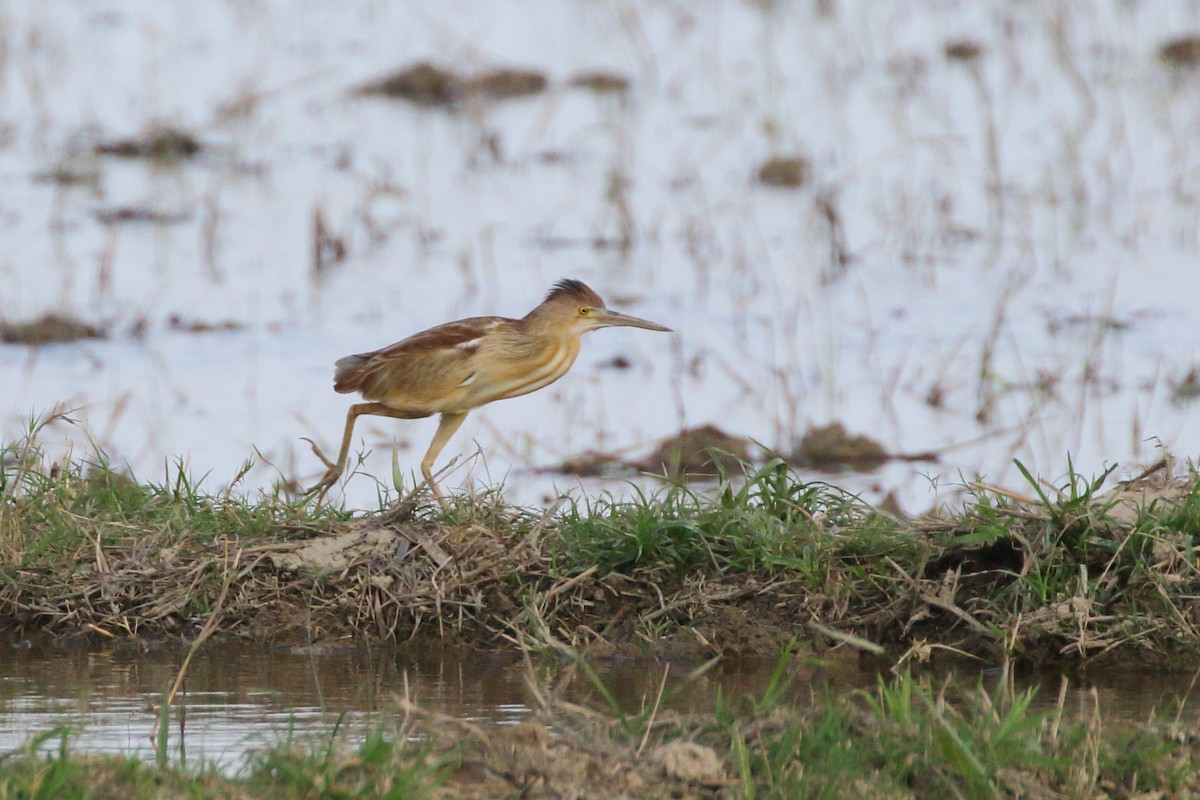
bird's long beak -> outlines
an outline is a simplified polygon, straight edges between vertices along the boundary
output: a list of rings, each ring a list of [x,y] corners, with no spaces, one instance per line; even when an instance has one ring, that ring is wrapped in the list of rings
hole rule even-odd
[[[596,317],[596,327],[614,327],[618,326],[633,327],[664,332],[672,332],[672,329],[647,320],[619,312],[605,309]]]

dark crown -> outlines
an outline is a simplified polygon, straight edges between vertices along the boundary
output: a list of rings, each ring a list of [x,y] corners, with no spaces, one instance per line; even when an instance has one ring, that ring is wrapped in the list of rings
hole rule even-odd
[[[595,307],[604,308],[604,303],[597,293],[580,281],[573,279],[564,279],[557,282],[546,297],[546,302],[560,298],[568,298],[574,302],[580,302]]]

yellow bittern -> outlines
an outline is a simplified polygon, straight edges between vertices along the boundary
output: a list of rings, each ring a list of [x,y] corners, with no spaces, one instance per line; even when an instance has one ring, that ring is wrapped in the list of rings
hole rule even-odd
[[[581,348],[580,335],[602,327],[627,326],[667,332],[670,328],[609,309],[594,291],[578,280],[561,280],[555,285],[543,302],[520,320],[494,316],[469,318],[436,326],[379,350],[344,357],[335,362],[334,389],[340,393],[358,392],[367,402],[350,406],[336,463],[329,461],[314,444],[313,449],[329,470],[308,492],[325,491],[340,477],[346,465],[356,419],[364,414],[414,420],[441,413],[439,425],[421,464],[421,473],[440,504],[446,502],[431,473],[435,460],[471,410],[494,401],[526,394],[551,384],[570,370]]]

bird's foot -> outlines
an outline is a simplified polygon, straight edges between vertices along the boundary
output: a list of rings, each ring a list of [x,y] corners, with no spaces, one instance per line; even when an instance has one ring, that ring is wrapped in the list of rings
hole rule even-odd
[[[341,470],[335,467],[331,467],[318,482],[304,492],[305,496],[317,495],[318,499],[326,494],[330,488],[335,484],[342,474]]]
[[[432,474],[430,466],[422,464],[422,475],[424,479],[424,484],[430,491],[434,498],[441,508],[443,512],[450,510],[450,503]],[[420,485],[416,486],[419,490]]]
[[[317,495],[318,503],[342,475],[343,468],[326,457],[314,441],[305,437],[301,437],[308,442],[313,452],[327,467],[327,471],[316,484],[304,491],[305,496]]]
[[[307,437],[301,437],[301,440],[308,442],[313,452],[325,465],[329,471],[337,470],[336,464],[328,459],[313,440]]]

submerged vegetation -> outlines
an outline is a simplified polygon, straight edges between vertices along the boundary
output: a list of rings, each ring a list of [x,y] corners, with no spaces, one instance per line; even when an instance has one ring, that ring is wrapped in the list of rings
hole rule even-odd
[[[1194,472],[1175,479],[1169,464],[1103,493],[1110,472],[1090,480],[1072,473],[1061,486],[1049,486],[1028,473],[1029,497],[975,482],[962,509],[912,519],[880,511],[829,485],[803,481],[781,460],[721,478],[702,491],[677,483],[624,500],[608,496],[563,499],[548,511],[507,507],[497,495],[462,497],[445,513],[418,493],[396,500],[381,486],[381,512],[361,515],[278,491],[249,499],[232,488],[211,494],[177,465],[158,483],[139,483],[112,470],[102,456],[49,464],[37,444],[37,426],[29,437],[0,450],[0,615],[11,630],[105,637],[192,635],[203,627],[246,638],[283,642],[433,638],[478,644],[512,642],[546,630],[586,652],[696,656],[772,653],[794,637],[809,651],[850,647],[903,662],[940,656],[1035,664],[1131,663],[1170,666],[1200,653],[1195,537],[1200,528],[1200,494]]]

